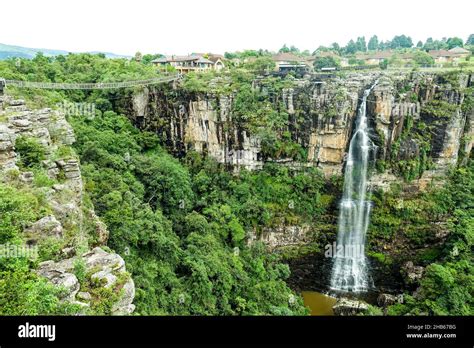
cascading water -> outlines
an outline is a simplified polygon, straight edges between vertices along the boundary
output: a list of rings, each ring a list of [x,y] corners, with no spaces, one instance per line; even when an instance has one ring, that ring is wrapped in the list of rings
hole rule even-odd
[[[377,83],[376,81],[373,86],[364,91],[362,101],[358,111],[356,122],[356,128],[351,140],[345,170],[343,195],[340,205],[337,242],[337,252],[334,260],[331,278],[331,289],[339,291],[361,292],[366,291],[370,288],[371,282],[368,273],[367,261],[364,250],[371,206],[370,202],[366,200],[369,163],[375,152],[375,147],[368,135],[368,127],[366,111],[367,98],[371,91]]]

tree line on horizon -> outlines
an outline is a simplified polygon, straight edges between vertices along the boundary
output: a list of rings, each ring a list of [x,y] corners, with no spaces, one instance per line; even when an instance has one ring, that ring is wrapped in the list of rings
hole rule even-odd
[[[329,46],[320,46],[312,53],[308,50],[301,50],[293,45],[289,46],[284,44],[277,53],[292,53],[296,55],[307,56],[314,55],[321,52],[333,51],[340,55],[350,55],[359,52],[377,51],[416,48],[427,52],[431,50],[451,49],[457,47],[474,46],[474,34],[471,34],[465,42],[460,37],[445,37],[440,40],[431,37],[427,38],[425,42],[419,41],[415,45],[413,39],[409,36],[403,34],[394,36],[393,40],[379,40],[378,36],[374,35],[367,41],[364,35],[356,38],[356,40],[352,39],[344,46],[340,46],[336,41]],[[263,56],[272,54],[269,50],[246,50],[242,52],[225,52],[225,58],[230,59],[240,57]]]

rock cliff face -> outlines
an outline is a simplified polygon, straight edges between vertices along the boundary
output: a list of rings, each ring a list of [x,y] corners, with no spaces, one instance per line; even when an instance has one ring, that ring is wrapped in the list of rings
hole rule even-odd
[[[378,160],[393,159],[392,147],[399,141],[398,160],[408,160],[420,155],[420,145],[413,137],[400,135],[411,131],[407,123],[425,123],[435,134],[430,141],[429,156],[434,164],[414,183],[421,188],[434,177],[443,175],[449,166],[457,163],[459,150],[469,154],[472,147],[472,137],[461,145],[460,139],[473,133],[472,111],[462,112],[465,88],[472,85],[473,77],[461,74],[455,82],[447,81],[434,73],[378,73],[350,73],[346,76],[321,80],[315,77],[295,81],[294,87],[284,89],[274,103],[282,101],[289,116],[288,130],[292,138],[307,151],[306,163],[290,163],[294,166],[308,165],[320,167],[326,175],[342,173],[346,153],[363,91],[378,79],[378,83],[369,97],[368,114],[373,130],[373,139],[378,145]],[[206,95],[186,92],[178,86],[172,90],[162,89],[148,89],[134,96],[131,116],[139,127],[157,132],[176,155],[182,155],[192,149],[215,158],[219,162],[235,168],[259,169],[263,164],[261,140],[236,122],[233,113],[233,95]],[[435,117],[423,108],[434,101],[444,101],[453,106],[444,117]],[[398,180],[389,169],[382,175],[375,176],[373,182],[375,186],[385,187],[387,183]],[[252,88],[261,88],[257,80]],[[272,159],[284,161],[284,157]]]
[[[457,164],[462,154],[464,161],[469,155],[472,145],[472,109],[463,108],[466,88],[473,86],[474,76],[460,74],[457,79],[448,82],[444,76],[432,74],[414,73],[407,76],[402,75],[397,78],[392,76],[383,76],[369,98],[368,111],[371,117],[376,141],[379,146],[378,153],[378,160],[391,160],[405,161],[419,158],[426,155],[429,160],[430,164],[413,183],[418,188],[422,189],[434,179],[443,177],[449,168]],[[385,172],[371,178],[374,185],[384,187],[389,182],[398,180],[390,173]],[[398,150],[395,155],[395,146]],[[464,138],[465,144],[460,140]]]
[[[467,88],[474,86],[474,76],[459,74],[454,76],[444,73],[408,72],[384,72],[347,73],[345,77],[323,78],[316,76],[294,80],[292,88],[284,88],[279,95],[269,97],[275,110],[283,107],[288,115],[287,130],[292,140],[305,149],[306,159],[299,162],[286,158],[274,158],[270,160],[296,168],[308,166],[317,166],[328,176],[343,173],[345,159],[362,95],[365,89],[379,81],[368,98],[367,113],[372,131],[370,135],[377,148],[377,172],[374,168],[370,181],[371,187],[388,190],[393,183],[404,183],[404,187],[411,190],[419,190],[441,181],[449,168],[468,158],[474,139],[474,112],[472,108],[465,108]],[[258,135],[250,132],[236,120],[234,107],[235,95],[223,95],[191,93],[176,84],[172,89],[164,87],[147,89],[133,96],[130,116],[140,128],[156,132],[175,155],[182,156],[189,150],[194,150],[211,157],[235,170],[242,168],[253,170],[261,168],[266,160],[262,153],[262,142]],[[309,237],[304,226],[282,226],[275,229],[261,232],[259,238],[273,248],[284,246],[305,244]],[[260,80],[255,80],[251,87],[268,93]],[[257,238],[250,233],[250,239]]]
[[[169,150],[176,155],[183,155],[190,149],[213,157],[220,163],[228,164],[237,168],[244,167],[251,170],[261,168],[263,162],[259,159],[260,149],[260,139],[249,134],[246,130],[240,129],[233,120],[232,113],[232,96],[209,97],[190,94],[183,91],[170,91],[159,89],[146,89],[141,93],[134,95],[132,102],[132,117],[134,121],[140,128],[155,131],[169,146]]]
[[[79,162],[69,147],[75,140],[74,132],[62,113],[51,109],[29,110],[23,100],[14,100],[8,96],[0,96],[0,181],[7,185],[12,184],[26,189],[43,198],[45,215],[32,224],[24,226],[23,236],[27,245],[35,247],[48,240],[63,246],[56,261],[50,260],[42,262],[37,272],[56,285],[63,287],[67,290],[63,300],[78,304],[84,308],[84,313],[90,313],[86,310],[91,307],[91,301],[99,301],[92,295],[80,300],[77,296],[95,276],[98,280],[94,284],[98,287],[110,287],[118,294],[111,314],[129,314],[133,312],[134,284],[126,272],[124,260],[117,254],[105,251],[99,247],[86,251],[93,246],[105,245],[108,237],[106,226],[97,217],[92,207],[84,202],[84,191]],[[45,155],[40,171],[33,172],[20,166],[20,154],[16,151],[15,144],[20,137],[34,140],[44,148]],[[80,282],[74,273],[76,263],[85,263],[84,276]],[[36,181],[40,172],[44,172],[50,181],[46,184],[38,185]]]
[[[283,247],[290,247],[301,246],[311,241],[312,235],[311,226],[307,225],[300,226],[281,226],[274,228],[264,228],[258,235],[258,240],[263,242],[270,249],[275,249]],[[257,233],[253,230],[251,234],[249,232],[247,241],[250,244],[257,240]]]

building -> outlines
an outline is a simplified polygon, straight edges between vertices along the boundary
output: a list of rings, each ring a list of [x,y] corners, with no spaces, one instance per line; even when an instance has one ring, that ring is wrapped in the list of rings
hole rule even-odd
[[[307,71],[309,68],[309,62],[304,59],[306,58],[297,56],[291,53],[280,53],[271,57],[275,63],[275,70],[276,70],[282,73],[285,73],[290,71],[303,72]]]
[[[204,54],[193,54],[186,56],[175,56],[175,55],[164,57],[159,58],[152,61],[152,63],[160,67],[172,66],[180,73],[185,74],[193,71],[198,72],[207,71],[212,69],[219,70],[223,69],[225,66],[223,62],[223,56],[209,54],[209,59],[204,57]]]
[[[456,54],[457,54],[463,58],[464,58],[470,55],[471,53],[470,51],[461,47],[457,46],[449,50],[449,52]]]
[[[208,54],[208,59],[213,62],[214,66],[213,68],[218,71],[219,71],[225,68],[224,60],[225,60],[224,56],[223,55],[213,54]]]
[[[468,57],[471,53],[470,51],[460,47],[455,47],[449,50],[431,50],[428,52],[433,59],[435,60],[435,64],[442,65],[448,63],[452,63],[455,65],[464,58]]]
[[[368,53],[360,53],[356,54],[355,58],[358,60],[364,61],[365,64],[370,65],[377,65],[384,61],[385,59],[389,59],[393,56],[393,52],[391,51],[376,51],[378,52]]]
[[[354,57],[358,60],[362,60],[367,65],[377,65],[385,60],[394,59],[401,61],[403,63],[408,64],[412,63],[414,58],[414,54],[410,52],[403,53],[395,52],[391,50],[385,51],[380,51],[365,53],[359,53]]]

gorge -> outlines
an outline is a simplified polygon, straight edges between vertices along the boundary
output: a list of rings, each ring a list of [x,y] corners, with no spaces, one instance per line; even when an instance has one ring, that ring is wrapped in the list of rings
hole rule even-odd
[[[46,91],[26,93],[8,86],[0,108],[0,160],[3,209],[22,206],[23,201],[36,202],[28,209],[18,209],[18,217],[8,222],[15,234],[1,234],[4,242],[21,239],[39,249],[39,261],[28,263],[24,268],[50,283],[67,285],[70,291],[66,302],[86,314],[257,315],[308,315],[300,294],[317,304],[326,315],[334,305],[336,314],[373,314],[468,313],[468,286],[453,288],[451,278],[468,285],[470,243],[471,151],[474,140],[473,74],[455,70],[340,71],[331,75],[315,73],[299,77],[259,73],[245,66],[224,71],[188,75],[172,83],[115,91],[57,92]],[[72,80],[70,66],[121,71],[104,58],[87,55],[70,55],[62,61],[36,59],[28,68],[41,74],[50,68]],[[324,249],[331,244],[364,244],[366,253],[360,258],[325,258]],[[77,103],[94,103],[96,115],[67,115],[53,103],[64,98]],[[309,292],[327,293],[332,288],[355,294],[351,299],[329,299]],[[157,72],[141,63],[132,61],[122,69],[138,69],[143,76],[155,76]],[[24,73],[11,61],[0,66],[5,76]],[[81,69],[76,80],[95,81]]]
[[[473,143],[474,123],[469,92],[474,83],[473,74],[442,74],[426,72],[399,72],[393,73],[348,73],[343,77],[323,80],[316,76],[296,80],[276,94],[262,79],[253,81],[253,88],[267,97],[274,109],[288,113],[287,135],[280,131],[278,137],[284,136],[303,150],[296,153],[267,153],[265,136],[258,127],[249,127],[249,120],[242,122],[235,111],[236,95],[222,94],[212,89],[205,93],[183,87],[169,91],[152,89],[133,97],[132,120],[141,128],[161,134],[171,152],[183,156],[189,151],[196,151],[212,158],[235,171],[244,170],[259,170],[268,163],[275,163],[300,173],[313,166],[320,168],[328,179],[344,173],[346,185],[352,175],[356,177],[352,185],[361,191],[355,195],[363,207],[352,221],[352,226],[360,224],[358,238],[354,244],[365,244],[365,232],[368,228],[368,262],[377,270],[374,280],[378,295],[386,292],[394,294],[411,287],[402,277],[413,254],[426,252],[447,238],[447,234],[438,228],[444,223],[434,221],[429,225],[436,231],[423,237],[428,243],[407,247],[404,243],[412,244],[395,225],[384,228],[380,216],[381,207],[376,207],[376,222],[367,227],[369,206],[362,192],[370,188],[379,198],[396,188],[402,204],[429,190],[443,185],[451,168],[468,160]],[[300,260],[290,260],[292,272],[290,283],[297,289],[327,292],[331,287],[355,291],[367,289],[369,281],[364,276],[356,277],[355,285],[347,285],[348,276],[338,258],[333,269],[329,261],[304,255],[307,249],[323,251],[324,246],[335,240],[337,216],[343,221],[344,208],[338,210],[336,197],[329,204],[322,229],[320,216],[315,229],[310,217],[305,216],[299,224],[283,222],[248,233],[248,240],[262,240],[269,248],[294,255],[287,250],[303,250]],[[351,135],[356,134],[361,124],[357,119],[358,110],[365,115],[366,126],[377,152],[372,152],[376,171],[368,181],[353,172],[361,169],[351,169],[350,157],[362,155],[351,151]],[[391,237],[381,243],[375,240],[382,229],[390,230]],[[378,82],[369,93],[365,92],[378,77]],[[366,268],[364,257],[360,262],[360,269]],[[361,99],[367,100],[367,105],[359,103]],[[353,273],[364,272],[356,268]],[[341,230],[353,228],[340,226]],[[345,158],[348,163],[343,171]],[[379,200],[374,204],[385,204]]]

